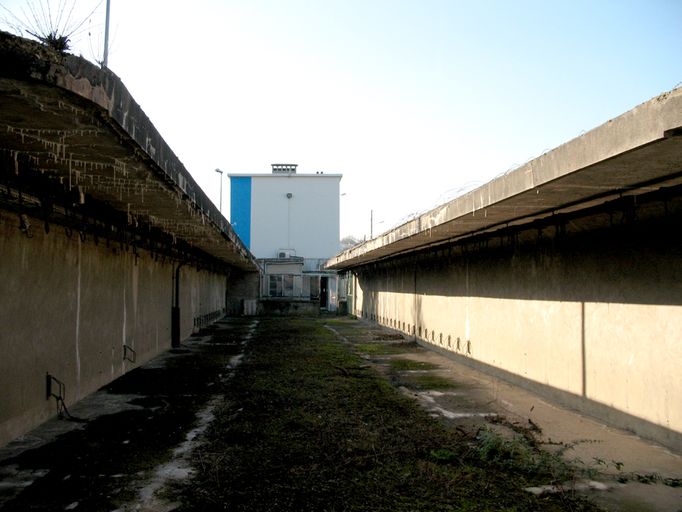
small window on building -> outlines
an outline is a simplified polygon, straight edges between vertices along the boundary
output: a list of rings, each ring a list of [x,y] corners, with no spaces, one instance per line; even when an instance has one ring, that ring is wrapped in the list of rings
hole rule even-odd
[[[282,297],[282,275],[270,275],[269,296],[274,297]]]

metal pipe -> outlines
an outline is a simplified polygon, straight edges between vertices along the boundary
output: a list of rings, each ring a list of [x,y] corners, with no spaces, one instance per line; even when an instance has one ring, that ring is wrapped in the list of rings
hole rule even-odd
[[[102,67],[107,68],[108,66],[108,59],[109,37],[110,13],[110,0],[107,0],[106,3],[105,31],[104,51],[103,56],[103,62]]]
[[[216,173],[219,173],[220,183],[220,197],[219,210],[222,215],[222,178],[223,172],[221,169],[217,168],[215,170]]]
[[[180,348],[180,329],[181,325],[180,318],[180,307],[179,303],[180,285],[179,287],[180,279],[180,268],[189,262],[184,261],[177,266],[174,273],[174,302],[172,307],[171,330],[171,344],[172,348]]]

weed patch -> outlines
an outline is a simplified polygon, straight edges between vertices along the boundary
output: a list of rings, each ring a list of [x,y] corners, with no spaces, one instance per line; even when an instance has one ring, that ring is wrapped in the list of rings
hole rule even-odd
[[[557,453],[551,453],[539,448],[536,443],[523,436],[516,436],[511,439],[504,438],[491,429],[487,428],[480,431],[477,436],[477,454],[484,461],[523,472],[529,475],[538,475],[549,474],[555,482],[561,482],[571,479],[575,476],[575,470]]]

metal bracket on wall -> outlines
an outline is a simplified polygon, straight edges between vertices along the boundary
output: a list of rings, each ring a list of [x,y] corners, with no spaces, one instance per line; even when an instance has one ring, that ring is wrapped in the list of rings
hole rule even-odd
[[[46,385],[46,399],[55,398],[57,404],[58,416],[72,421],[83,422],[88,421],[72,416],[68,410],[65,401],[65,384],[61,381],[47,372],[45,379]]]
[[[53,376],[46,372],[46,399],[49,399],[53,397],[59,402],[63,402],[65,397],[65,384]]]
[[[123,360],[126,360],[130,362],[135,363],[136,361],[136,351],[131,347],[125,344],[123,346]]]

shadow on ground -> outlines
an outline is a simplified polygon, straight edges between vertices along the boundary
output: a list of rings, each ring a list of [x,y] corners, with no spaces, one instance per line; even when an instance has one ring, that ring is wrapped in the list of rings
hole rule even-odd
[[[230,319],[216,324],[208,331],[186,341],[181,349],[173,350],[130,372],[81,402],[70,411],[75,420],[52,420],[0,450],[0,507],[3,511],[64,510],[110,511],[129,503],[139,503],[145,487],[153,477],[157,467],[170,460],[197,423],[197,415],[216,394],[222,395],[230,372],[229,361],[242,351],[242,344],[252,320]]]

